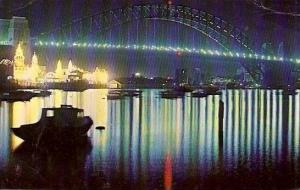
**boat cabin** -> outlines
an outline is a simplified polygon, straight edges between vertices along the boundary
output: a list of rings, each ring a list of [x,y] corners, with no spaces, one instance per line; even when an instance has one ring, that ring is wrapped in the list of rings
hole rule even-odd
[[[51,119],[54,126],[73,126],[76,122],[78,118],[80,118],[84,117],[84,113],[83,109],[73,108],[72,106],[68,105],[61,105],[61,107],[59,108],[43,108],[42,111],[41,119]]]

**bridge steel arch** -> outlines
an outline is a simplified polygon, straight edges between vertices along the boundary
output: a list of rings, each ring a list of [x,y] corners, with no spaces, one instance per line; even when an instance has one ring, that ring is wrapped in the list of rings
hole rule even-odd
[[[192,28],[200,32],[209,38],[213,40],[226,49],[230,49],[233,44],[237,45],[242,51],[253,52],[252,43],[245,33],[225,20],[203,11],[184,6],[174,5],[153,5],[149,4],[147,5],[139,5],[106,11],[79,19],[48,32],[40,34],[36,39],[44,39],[52,35],[59,36],[70,41],[75,41],[79,39],[79,36],[89,36],[92,38],[98,34],[110,28],[138,20],[147,19],[154,19],[170,21],[182,24]]]
[[[155,19],[174,22],[193,28],[214,41],[225,49],[230,50],[234,46],[247,53],[254,53],[253,48],[253,44],[246,34],[239,29],[228,22],[207,12],[184,6],[159,4],[161,5],[146,4],[148,5],[138,5],[112,10],[108,10],[73,21],[60,27],[48,32],[40,34],[40,35],[33,39],[36,43],[36,40],[53,38],[57,41],[57,35],[61,41],[72,42],[80,42],[81,37],[87,37],[92,40],[95,40],[103,32],[117,26],[134,21],[145,19]],[[240,63],[250,74],[255,81],[259,82],[261,73],[260,64],[252,62],[253,63]]]

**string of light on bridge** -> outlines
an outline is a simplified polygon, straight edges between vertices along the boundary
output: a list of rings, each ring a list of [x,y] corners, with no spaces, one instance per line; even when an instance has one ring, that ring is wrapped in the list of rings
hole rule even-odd
[[[289,58],[287,59],[282,57],[267,55],[254,54],[248,53],[229,51],[224,51],[208,49],[197,48],[177,47],[168,46],[146,45],[138,45],[136,44],[128,45],[105,43],[82,43],[76,42],[72,43],[60,42],[50,41],[52,42],[43,41],[35,42],[35,46],[40,47],[62,47],[71,48],[69,47],[76,48],[96,48],[103,49],[136,50],[150,51],[167,52],[195,54],[207,56],[230,57],[234,58],[249,59],[258,60],[271,61],[290,62],[300,64],[300,59],[296,58]]]

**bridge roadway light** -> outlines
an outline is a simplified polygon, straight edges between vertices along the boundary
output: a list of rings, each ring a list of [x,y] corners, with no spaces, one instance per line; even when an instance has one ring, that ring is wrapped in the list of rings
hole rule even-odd
[[[214,53],[210,50],[208,50],[208,51],[210,55],[214,55]]]
[[[276,60],[276,62],[279,58],[275,56],[272,56],[268,55],[267,57],[263,55],[253,54],[249,54],[238,52],[234,52],[230,51],[228,52],[210,49],[205,49],[201,48],[199,49],[184,47],[178,47],[166,46],[144,45],[146,44],[140,45],[135,44],[131,45],[114,44],[102,43],[91,43],[83,42],[85,43],[73,42],[74,43],[70,42],[67,43],[63,41],[59,42],[51,41],[50,42],[44,41],[44,42],[40,40],[34,44],[37,46],[47,46],[49,45],[58,47],[64,45],[68,44],[68,47],[90,47],[99,48],[110,49],[108,48],[116,49],[120,49],[149,50],[153,51],[170,52],[179,52],[183,53],[186,52],[198,54],[203,55],[209,54],[213,56],[215,55],[219,56],[223,56],[228,57],[226,56],[235,57],[252,58],[255,56],[256,59],[260,59],[265,60],[263,59],[267,58],[269,60]],[[284,60],[281,56],[280,61]]]
[[[192,52],[189,48],[185,48],[185,51],[191,53]]]
[[[207,53],[204,49],[200,49],[200,50],[203,54],[207,54]]]

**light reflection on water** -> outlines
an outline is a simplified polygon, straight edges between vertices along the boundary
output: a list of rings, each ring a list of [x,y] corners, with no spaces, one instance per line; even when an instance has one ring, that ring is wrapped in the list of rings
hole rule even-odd
[[[154,188],[174,189],[199,187],[241,187],[246,186],[261,187],[272,186],[297,187],[299,183],[299,133],[300,95],[285,97],[277,90],[224,90],[222,96],[211,96],[199,99],[191,98],[189,94],[183,99],[167,100],[159,98],[159,90],[144,90],[142,98],[130,98],[114,101],[106,101],[107,90],[88,90],[81,93],[56,91],[48,98],[35,98],[25,103],[18,102],[11,104],[2,101],[0,109],[0,177],[5,179],[7,173],[14,172],[11,168],[17,163],[25,161],[15,155],[14,151],[23,141],[10,133],[9,128],[38,121],[42,107],[57,107],[63,104],[71,104],[76,107],[83,108],[86,114],[94,119],[94,127],[88,132],[91,138],[92,150],[83,155],[81,170],[76,176],[84,181],[74,184],[84,187],[97,186],[109,188],[118,187],[141,188],[145,187]],[[223,143],[219,140],[219,132],[218,109],[220,100],[224,100]],[[56,180],[46,183],[42,183],[37,187],[50,187],[57,186]],[[1,182],[0,187],[23,187],[16,184],[8,184]],[[19,178],[29,187],[35,187],[29,179]],[[101,132],[93,129],[97,126],[106,126],[106,130]],[[51,167],[43,173],[44,177],[52,175]],[[58,185],[60,187],[66,187],[70,185],[64,181]],[[68,167],[79,167],[77,163]],[[74,177],[69,180],[78,179]],[[64,175],[68,175],[67,171]]]

